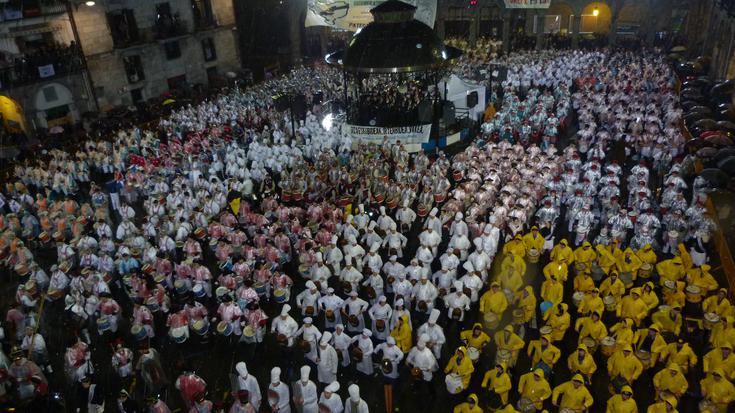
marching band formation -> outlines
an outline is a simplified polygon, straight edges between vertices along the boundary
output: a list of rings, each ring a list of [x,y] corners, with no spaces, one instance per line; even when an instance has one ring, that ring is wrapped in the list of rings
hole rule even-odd
[[[483,123],[480,136],[454,156],[407,153],[400,141],[366,145],[341,134],[340,124],[326,130],[311,111],[295,130],[273,106],[273,92],[297,87],[306,93],[340,96],[339,74],[327,68],[303,69],[247,90],[235,90],[199,105],[181,109],[160,122],[160,133],[137,129],[119,131],[111,140],[86,141],[73,151],[52,150],[16,167],[0,198],[0,249],[4,278],[18,287],[6,313],[2,340],[9,357],[0,352],[0,400],[11,405],[40,406],[57,389],[83,411],[170,412],[169,406],[185,406],[190,412],[354,412],[412,410],[401,402],[433,411],[475,412],[598,411],[626,413],[644,409],[637,389],[653,386],[647,412],[673,412],[687,399],[703,411],[726,412],[735,395],[735,312],[709,264],[713,223],[706,208],[706,182],[688,180],[692,159],[684,152],[674,74],[658,54],[617,51],[546,51],[514,53],[501,58],[509,77],[492,93],[497,112]],[[186,352],[201,351],[231,360],[227,398],[198,375]],[[52,360],[47,344],[59,345],[64,360]],[[568,143],[565,134],[576,118],[580,128]],[[242,346],[253,351],[245,362],[234,357]],[[373,390],[376,377],[383,381],[383,397]],[[185,360],[172,368],[171,354],[183,355]],[[489,60],[477,58],[464,65],[489,65]],[[609,381],[609,395],[594,384]]]

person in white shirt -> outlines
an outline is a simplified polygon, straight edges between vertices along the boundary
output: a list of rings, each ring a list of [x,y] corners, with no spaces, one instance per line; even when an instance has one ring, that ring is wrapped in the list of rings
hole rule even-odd
[[[388,327],[393,310],[387,303],[387,298],[381,294],[376,303],[367,311],[371,319],[371,325],[375,333],[375,339],[379,341],[384,341],[389,334]]]
[[[385,342],[378,345],[375,349],[375,353],[382,353],[382,372],[384,380],[384,395],[386,406],[386,412],[393,412],[393,386],[397,381],[399,377],[399,371],[398,373],[399,364],[405,355],[396,344],[395,339],[390,335]]]
[[[455,281],[453,285],[455,292],[447,295],[444,298],[445,305],[447,308],[447,315],[450,320],[454,320],[460,322],[464,320],[465,312],[469,310],[471,301],[469,297],[463,293],[463,283],[460,281]]]
[[[350,294],[350,298],[344,302],[343,308],[349,320],[353,320],[348,323],[348,332],[361,332],[364,328],[365,324],[363,312],[368,309],[368,303],[360,298],[358,298],[357,291],[353,289]],[[358,322],[354,322],[355,318]]]
[[[315,363],[317,363],[318,357],[318,343],[322,335],[320,331],[313,325],[313,320],[310,316],[303,319],[303,326],[296,331],[295,336],[301,335],[303,341],[309,343],[309,351],[305,355],[306,358]]]
[[[344,300],[334,294],[334,289],[330,286],[327,290],[327,295],[320,297],[318,301],[318,308],[325,313],[325,331],[333,331],[335,325],[343,323],[340,309],[344,306]]]
[[[271,380],[268,389],[268,404],[273,412],[284,413],[291,413],[290,404],[290,392],[288,386],[280,380],[281,370],[279,367],[274,367],[271,371]]]
[[[319,342],[319,357],[317,361],[317,367],[318,379],[320,383],[327,384],[336,380],[339,363],[339,358],[335,349],[329,344],[332,339],[332,334],[329,332],[325,332]]]
[[[238,362],[235,367],[237,374],[237,389],[233,389],[233,393],[237,393],[238,390],[244,390],[248,391],[248,401],[257,412],[261,403],[261,393],[259,384],[256,378],[249,374],[246,363],[244,362]]]
[[[427,337],[426,346],[430,348],[437,360],[441,358],[441,354],[442,348],[446,341],[446,338],[443,329],[437,322],[441,312],[435,308],[431,313],[427,322],[418,328],[417,334],[419,337],[423,336]]]
[[[300,380],[292,384],[293,390],[292,392],[295,405],[300,409],[301,413],[318,413],[319,411],[317,400],[318,398],[316,385],[309,379],[311,368],[308,366],[302,366],[300,370]]]
[[[293,347],[295,335],[298,329],[298,324],[288,313],[292,307],[288,304],[284,304],[281,311],[280,316],[274,319],[271,326],[271,332],[276,334],[285,336],[287,340],[287,347]]]
[[[369,329],[365,328],[360,335],[357,336],[352,339],[352,343],[357,343],[357,347],[362,351],[362,358],[356,361],[356,365],[357,371],[367,376],[372,376],[374,369],[372,361],[372,354],[374,349],[373,344],[371,339],[372,333]]]
[[[345,402],[345,406],[344,413],[369,413],[369,409],[367,404],[364,400],[360,398],[360,394],[359,385],[353,384],[348,387],[349,398]]]
[[[340,385],[338,381],[333,381],[327,386],[326,386],[319,399],[319,405],[323,405],[324,407],[328,408],[331,413],[342,413],[344,409],[341,398],[337,393],[340,389]]]

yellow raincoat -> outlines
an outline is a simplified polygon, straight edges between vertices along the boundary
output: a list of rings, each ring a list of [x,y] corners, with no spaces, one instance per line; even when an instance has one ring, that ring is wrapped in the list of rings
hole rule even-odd
[[[521,350],[525,347],[525,343],[522,338],[515,333],[512,326],[508,325],[501,331],[496,332],[493,337],[494,342],[498,350],[509,350],[512,354],[512,365],[515,365],[520,350]]]
[[[605,413],[638,413],[637,405],[632,395],[633,392],[630,386],[626,385],[621,388],[621,394],[615,394],[608,400],[606,409]],[[624,399],[622,395],[625,391],[631,394],[631,395],[628,399]]]
[[[531,341],[527,349],[527,355],[532,357],[532,366],[536,366],[540,360],[550,367],[552,367],[559,360],[561,353],[559,349],[551,343],[550,336],[542,336],[541,339]],[[544,340],[547,344],[545,348],[541,347]]]
[[[678,399],[685,393],[688,388],[688,383],[685,376],[682,373],[678,365],[674,363],[670,363],[667,368],[661,370],[653,376],[653,381],[654,387],[659,395],[662,392],[669,392],[674,394]]]
[[[490,338],[482,329],[482,324],[478,323],[475,323],[472,330],[465,330],[460,333],[460,340],[465,341],[467,347],[473,347],[481,350],[490,342]],[[476,336],[472,333],[479,328],[479,335]]]
[[[668,344],[666,348],[661,355],[662,359],[669,363],[676,363],[685,374],[688,372],[689,368],[696,365],[698,361],[698,358],[689,345],[683,339],[679,339],[678,342]],[[681,348],[678,347],[677,343],[681,344]]]
[[[542,283],[541,290],[541,298],[545,301],[549,301],[555,304],[561,303],[563,300],[563,285],[558,281],[554,279],[548,279]]]
[[[573,285],[575,292],[579,291],[585,293],[589,292],[595,288],[595,284],[593,280],[588,272],[583,272],[575,276],[573,281]]]
[[[572,374],[579,373],[586,377],[588,382],[597,369],[597,366],[592,355],[589,354],[587,346],[583,344],[579,344],[576,351],[569,355],[567,359],[567,364],[569,369]],[[584,352],[584,353],[580,360],[579,352]]]
[[[560,261],[552,261],[547,264],[543,269],[543,274],[547,280],[554,276],[562,283],[566,281],[568,277],[568,267],[567,262],[562,260]]]
[[[605,274],[609,274],[610,270],[616,265],[616,260],[615,253],[620,250],[615,242],[611,242],[611,244],[607,246],[601,244],[596,246],[596,250],[598,254],[598,264]]]
[[[483,413],[483,410],[479,406],[478,398],[474,393],[469,395],[468,400],[472,400],[474,403],[464,402],[458,405],[453,409],[453,413]]]
[[[604,313],[604,303],[602,299],[599,294],[599,290],[597,288],[593,288],[591,293],[585,295],[578,309],[578,313],[584,315],[596,312],[601,315]]]
[[[646,342],[650,332],[655,332],[650,347],[651,365],[655,365],[660,355],[665,349],[667,344],[663,338],[659,333],[660,331],[660,327],[654,324],[647,329],[643,328],[636,331],[634,337],[634,341],[636,349],[643,349],[644,342]]]
[[[406,355],[413,345],[412,338],[412,332],[411,325],[408,314],[403,314],[400,318],[401,321],[398,324],[390,333],[392,337],[396,340],[396,344]]]
[[[483,294],[479,301],[480,313],[484,314],[487,312],[495,313],[501,320],[504,312],[507,309],[508,305],[507,299],[505,293],[500,288],[500,284],[494,282],[491,288]]]
[[[524,311],[524,317],[523,321],[524,323],[528,322],[532,319],[536,312],[537,300],[534,294],[533,288],[530,286],[526,286],[523,291],[516,294],[516,298],[518,307]]]
[[[610,376],[612,378],[620,376],[628,381],[628,383],[632,383],[639,377],[643,370],[642,362],[634,355],[630,346],[627,346],[622,349],[617,350],[608,360],[607,365],[607,369]]]
[[[608,335],[608,331],[604,323],[599,319],[596,321],[591,317],[582,317],[578,318],[575,324],[575,329],[579,334],[579,342],[586,337],[590,337],[599,343],[600,343],[602,339]]]
[[[658,311],[652,314],[651,318],[652,322],[653,322],[660,326],[662,333],[669,332],[674,334],[678,336],[680,332],[683,320],[680,312],[673,312],[670,310],[665,311]]]
[[[644,301],[639,298],[641,293],[640,288],[631,288],[631,294],[625,296],[618,303],[616,313],[619,318],[630,318],[634,320],[637,327],[642,320],[648,315],[648,309]],[[637,297],[633,297],[635,293]]]
[[[587,269],[591,268],[591,263],[597,258],[597,254],[592,246],[588,241],[584,241],[582,245],[574,250],[574,261],[577,263],[581,263],[585,264]]]
[[[610,330],[613,334],[612,335],[616,340],[616,344],[618,348],[623,348],[627,346],[631,346],[633,342],[634,337],[634,333],[632,329],[634,322],[632,319],[626,319],[614,325]]]
[[[508,272],[508,268],[512,268],[516,272],[523,276],[526,272],[527,265],[524,259],[514,254],[509,254],[505,256],[501,262],[501,267],[500,271],[502,275]]]
[[[544,318],[546,321],[546,325],[552,328],[551,336],[552,342],[561,341],[564,337],[566,331],[569,327],[571,322],[570,315],[568,312],[568,305],[564,303],[560,303],[556,307],[551,309],[545,313]]]
[[[723,344],[728,343],[731,345],[735,344],[735,328],[733,328],[733,317],[729,316],[724,317],[725,323],[721,322],[715,325],[712,330],[710,336],[709,341],[713,348],[721,347]]]
[[[639,249],[636,254],[642,263],[646,263],[654,267],[657,262],[657,257],[650,244],[646,244],[643,248]]]
[[[663,285],[664,281],[668,280],[677,281],[682,278],[685,274],[685,269],[682,263],[682,258],[679,256],[674,257],[674,258],[662,261],[656,265],[656,269],[660,277],[660,285]]]
[[[455,354],[450,359],[444,370],[444,374],[458,374],[462,379],[463,389],[467,389],[473,372],[474,372],[474,366],[471,360],[467,354],[467,350],[465,346],[460,346]],[[460,358],[460,353],[461,355],[461,361]]]
[[[568,247],[568,243],[566,239],[562,239],[559,244],[555,245],[552,249],[550,255],[551,261],[556,261],[558,262],[564,259],[567,265],[571,265],[574,261],[574,255],[572,249]]]
[[[677,255],[681,257],[683,267],[685,272],[692,268],[693,264],[693,261],[686,247],[683,243],[679,243],[677,247]]]
[[[584,385],[584,380],[582,376],[577,374],[570,380],[554,388],[552,394],[552,400],[556,402],[561,409],[566,408],[574,409],[580,411],[587,409],[592,406],[594,400],[592,396]],[[581,384],[577,387],[573,383],[575,380]]]
[[[526,252],[526,248],[521,235],[517,234],[516,236],[505,244],[502,251],[504,255],[512,254],[519,258],[524,259]]]
[[[630,272],[633,280],[637,279],[637,273],[642,263],[641,261],[630,247],[627,247],[621,256],[617,258],[616,263],[617,272],[621,273]]]
[[[611,295],[615,297],[618,302],[621,300],[625,292],[625,287],[624,283],[620,280],[616,273],[613,273],[610,277],[605,278],[602,282],[599,288],[601,296],[605,297],[606,296]],[[616,276],[612,277],[613,274]]]
[[[729,343],[725,343],[722,347],[713,349],[706,354],[703,359],[703,369],[706,374],[710,374],[719,369],[724,373],[724,378],[731,380],[735,379],[735,357],[732,353],[732,347]],[[723,356],[723,349],[729,350],[727,358]]]
[[[525,234],[522,239],[527,251],[531,249],[535,249],[540,252],[543,250],[543,246],[546,239],[538,232],[538,227],[534,226],[529,233]]]
[[[520,377],[518,388],[520,397],[530,399],[538,411],[543,408],[543,402],[551,396],[551,390],[548,382],[545,378],[544,373],[542,369],[536,369],[532,372],[526,373]]]
[[[713,402],[717,407],[719,412],[728,412],[728,406],[735,398],[735,386],[724,377],[724,372],[720,369],[716,369],[713,374],[709,375],[704,379],[700,381],[701,392],[703,396]]]
[[[647,413],[678,413],[678,410],[676,408],[678,401],[673,397],[669,395],[664,398],[664,400],[654,404],[650,405],[647,410]],[[667,405],[671,405],[672,409],[670,411]]]
[[[704,312],[709,312],[714,313],[721,317],[724,317],[729,309],[730,305],[729,299],[727,297],[728,290],[724,288],[721,288],[716,295],[713,295],[705,299],[702,304]]]
[[[709,292],[717,290],[719,286],[717,282],[710,273],[711,266],[707,264],[704,264],[700,267],[691,269],[687,271],[687,283],[690,285],[694,285],[700,288],[705,294]]]
[[[498,371],[497,367],[489,369],[484,376],[480,387],[486,388],[490,391],[497,393],[500,397],[503,404],[504,405],[508,403],[508,394],[512,387],[510,378],[506,371],[506,367],[505,363],[499,363],[502,368],[502,372]]]
[[[649,312],[657,308],[659,304],[659,298],[655,292],[653,283],[649,281],[645,283],[642,289],[641,298],[646,304]]]
[[[499,275],[498,280],[500,284],[503,289],[508,289],[514,293],[521,289],[524,283],[522,273],[511,267],[509,267]],[[518,260],[523,261],[519,259]]]

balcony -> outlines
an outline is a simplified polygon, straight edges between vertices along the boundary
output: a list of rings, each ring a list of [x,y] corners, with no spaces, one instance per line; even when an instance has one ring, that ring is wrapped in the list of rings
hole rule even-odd
[[[31,54],[15,57],[10,61],[0,63],[0,90],[6,90],[39,82],[44,82],[59,77],[81,72],[84,68],[84,59],[76,46],[68,46],[66,47],[49,47]]]
[[[15,21],[23,19],[32,18],[51,15],[65,13],[67,9],[65,0],[17,0],[11,2],[0,4],[0,21]]]
[[[176,18],[160,18],[152,28],[153,35],[155,40],[163,40],[188,34],[186,22],[183,21]]]

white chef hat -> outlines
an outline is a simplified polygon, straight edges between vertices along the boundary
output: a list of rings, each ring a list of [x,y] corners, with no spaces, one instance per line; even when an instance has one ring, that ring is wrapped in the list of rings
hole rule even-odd
[[[432,310],[428,319],[429,323],[436,323],[439,317],[440,313],[441,312],[437,309],[432,309]]]
[[[326,344],[330,341],[332,337],[332,333],[328,332],[324,332],[320,340],[320,344]]]
[[[309,280],[310,281],[307,281],[305,285],[307,289],[315,289],[316,287],[315,283],[313,281]]]
[[[385,302],[387,300],[386,296],[382,295],[380,297],[379,295],[378,301],[381,302]]]
[[[331,242],[332,244],[336,244],[338,241],[338,237],[337,235],[333,235],[331,238]]]
[[[458,280],[453,282],[453,286],[457,291],[461,291],[463,287],[463,285],[462,281],[458,281]]]
[[[390,230],[396,230],[397,228],[397,224],[395,222],[391,222],[393,223],[390,223]]]
[[[433,217],[437,215],[438,211],[439,210],[435,207],[433,208],[431,209],[433,210],[431,210],[429,215]]]
[[[280,315],[283,316],[288,315],[288,313],[291,309],[291,306],[288,304],[284,304],[281,311]]]
[[[370,252],[375,253],[379,252],[378,251],[380,246],[379,242],[375,242],[371,245],[370,249]]]
[[[374,230],[376,226],[377,225],[375,221],[371,221],[368,226],[369,231],[370,230]]]
[[[235,368],[240,377],[245,377],[248,375],[248,371],[246,363],[241,361],[236,364]]]
[[[463,219],[463,215],[462,212],[457,212],[455,215],[455,219],[457,220],[461,220]]]
[[[337,329],[344,330],[344,326],[341,324],[335,324],[335,327],[334,325],[335,330]]]
[[[430,339],[429,335],[424,333],[419,336],[418,343],[420,344],[424,344],[424,345],[430,341]]]
[[[400,299],[396,300],[395,305],[398,306],[402,306],[404,305],[404,301],[401,297]]]
[[[388,336],[386,340],[386,343],[390,345],[396,345],[396,342],[394,337],[392,336]]]
[[[309,376],[311,371],[311,367],[307,366],[309,365],[305,365],[301,367],[300,372],[300,377],[302,381],[307,381],[309,380]]]
[[[389,260],[392,261],[396,261],[397,259],[397,255],[393,255],[389,257]]]
[[[354,384],[353,384],[348,387],[348,392],[350,396],[350,400],[353,402],[358,402],[360,399],[360,390],[358,385]]]
[[[271,371],[271,383],[278,383],[280,382],[280,378],[281,370],[279,367],[274,367]]]
[[[327,386],[326,385],[325,391],[331,393],[335,393],[340,390],[340,386],[339,382],[335,381],[334,381]]]
[[[467,261],[463,264],[463,268],[469,273],[471,273],[475,271],[473,264],[472,265],[471,261]]]
[[[361,212],[364,212],[364,204],[359,204],[358,206],[358,210]]]
[[[362,330],[362,334],[368,337],[371,337],[372,335],[372,331],[369,329],[365,328]]]
[[[307,317],[303,319],[304,324],[311,324],[313,323],[313,319],[311,317]]]

